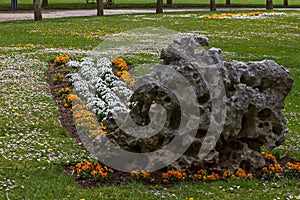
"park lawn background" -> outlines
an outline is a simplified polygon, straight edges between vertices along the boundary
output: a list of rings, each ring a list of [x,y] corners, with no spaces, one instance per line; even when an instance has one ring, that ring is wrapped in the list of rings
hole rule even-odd
[[[65,175],[61,166],[66,163],[85,159],[89,156],[74,142],[70,138],[68,134],[61,126],[57,120],[58,116],[55,103],[51,97],[44,79],[44,75],[47,71],[47,62],[62,53],[70,53],[74,58],[82,52],[90,50],[100,44],[104,35],[121,33],[127,30],[151,26],[168,28],[181,32],[198,33],[209,37],[212,46],[221,48],[224,54],[224,60],[233,60],[250,61],[268,59],[272,59],[289,69],[291,77],[295,80],[295,87],[286,100],[286,107],[284,112],[288,120],[289,133],[285,144],[272,152],[280,156],[288,155],[300,161],[300,66],[299,53],[300,49],[299,38],[300,12],[294,11],[287,11],[287,16],[277,17],[268,17],[261,19],[201,19],[196,17],[211,13],[202,12],[167,14],[127,15],[98,17],[47,19],[39,22],[27,21],[0,22],[0,71],[9,69],[24,73],[24,75],[12,75],[2,76],[1,84],[0,91],[0,153],[0,199],[66,199],[183,199],[190,197],[197,199],[276,199],[295,199],[300,196],[300,187],[299,180],[282,180],[278,182],[264,182],[260,180],[234,180],[227,182],[220,181],[209,183],[180,183],[171,187],[159,186],[145,186],[139,183],[123,184],[119,186],[107,186],[84,189],[75,182],[72,177]],[[28,116],[23,119],[18,115]],[[136,57],[136,62],[142,59]],[[149,56],[149,60],[154,59]]]
[[[95,8],[95,5],[87,4],[89,5],[85,6],[87,0],[49,0],[49,8],[71,9],[78,8]],[[114,8],[133,8],[135,7],[152,8],[156,6],[156,0],[114,0]],[[209,1],[201,0],[203,1],[197,0],[173,0],[173,7],[197,7],[202,6],[209,7]],[[265,7],[265,0],[231,0],[232,7]],[[32,9],[33,7],[32,0],[18,0],[18,9]],[[10,5],[11,0],[2,0],[0,3],[0,10],[9,10],[11,6]],[[289,7],[300,7],[300,0],[289,0]],[[274,7],[283,7],[283,0],[273,0]],[[224,7],[226,2],[225,0],[216,0],[216,5]],[[163,2],[166,4],[166,1]],[[104,0],[104,4],[106,1]]]

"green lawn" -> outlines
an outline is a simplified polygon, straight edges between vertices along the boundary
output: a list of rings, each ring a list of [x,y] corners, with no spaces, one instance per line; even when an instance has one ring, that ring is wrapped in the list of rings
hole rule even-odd
[[[155,7],[157,1],[153,0],[115,0],[115,5],[113,6],[119,8],[138,7]],[[85,8],[86,0],[49,0],[49,8]],[[253,7],[265,7],[265,0],[231,0],[232,6],[238,7],[236,6]],[[180,0],[173,0],[173,7],[184,7],[205,6],[209,6],[209,1],[189,0],[190,1]],[[18,0],[19,9],[32,9],[32,0]],[[2,0],[0,3],[0,10],[6,9],[10,9],[10,0]],[[283,0],[273,0],[274,7],[283,7]],[[300,6],[300,0],[289,0],[289,6]],[[224,0],[216,0],[217,6],[224,6],[226,1]],[[96,6],[91,5],[87,5],[88,8],[94,7]]]
[[[276,17],[268,17],[261,19],[202,19],[197,17],[208,13],[204,12],[168,14],[158,15],[153,14],[145,15],[132,15],[77,18],[45,19],[39,22],[23,21],[4,22],[0,23],[0,69],[6,73],[1,73],[0,94],[0,199],[148,199],[184,199],[191,197],[199,199],[295,199],[300,197],[299,180],[282,180],[278,182],[265,182],[258,180],[233,180],[228,182],[196,183],[182,183],[171,187],[155,186],[145,186],[139,183],[125,184],[118,186],[106,186],[87,189],[81,188],[72,178],[64,174],[61,164],[83,159],[89,157],[69,136],[57,120],[58,116],[55,103],[50,95],[44,80],[44,75],[47,70],[47,62],[52,59],[60,53],[69,53],[73,58],[83,56],[84,52],[90,50],[102,42],[102,36],[120,33],[127,30],[152,26],[168,28],[179,32],[198,33],[208,36],[212,46],[218,47],[223,50],[225,60],[237,60],[248,61],[268,59],[272,59],[289,69],[295,83],[295,88],[287,98],[284,112],[287,118],[290,131],[287,135],[286,143],[273,152],[281,156],[286,154],[300,160],[300,115],[299,111],[300,99],[300,49],[299,36],[300,12],[288,11],[286,16]]]

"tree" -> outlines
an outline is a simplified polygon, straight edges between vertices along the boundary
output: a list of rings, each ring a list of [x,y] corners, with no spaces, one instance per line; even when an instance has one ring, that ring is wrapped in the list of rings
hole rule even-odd
[[[216,11],[216,5],[215,0],[210,0],[210,11]]]
[[[97,16],[103,16],[104,15],[103,4],[103,0],[97,0]]]
[[[163,0],[157,0],[156,9],[156,13],[163,13]]]
[[[34,4],[34,21],[42,20],[42,14],[41,9],[40,0],[33,0]]]
[[[226,0],[226,6],[229,6],[227,7],[231,6],[231,0]]]
[[[167,6],[171,7],[172,5],[172,0],[167,0]]]
[[[42,4],[41,7],[44,8],[48,7],[48,0],[42,0]]]
[[[284,0],[284,7],[288,7],[288,0]]]
[[[273,9],[273,1],[271,0],[266,0],[266,9]]]

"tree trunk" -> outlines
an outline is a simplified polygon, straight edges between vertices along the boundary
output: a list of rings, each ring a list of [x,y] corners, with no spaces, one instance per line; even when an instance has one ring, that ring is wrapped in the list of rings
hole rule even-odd
[[[41,7],[44,8],[48,7],[48,0],[42,0],[42,4]]]
[[[172,5],[172,0],[167,0],[167,6],[171,7]]]
[[[157,0],[156,9],[156,13],[163,13],[163,0]]]
[[[230,7],[231,5],[231,0],[226,0],[226,6]]]
[[[266,9],[271,9],[269,10],[273,9],[273,4],[272,0],[266,0]]]
[[[104,15],[103,4],[103,0],[97,0],[97,16],[103,16]]]
[[[113,0],[107,0],[107,6],[112,7],[113,5]]]
[[[216,5],[215,0],[210,0],[210,11],[216,11]]]
[[[40,0],[34,0],[34,21],[42,20],[42,14],[41,9]]]
[[[18,2],[17,4],[17,0],[11,0],[11,6],[12,10],[17,10],[18,9],[17,6]]]
[[[284,0],[284,7],[288,7],[288,0]]]

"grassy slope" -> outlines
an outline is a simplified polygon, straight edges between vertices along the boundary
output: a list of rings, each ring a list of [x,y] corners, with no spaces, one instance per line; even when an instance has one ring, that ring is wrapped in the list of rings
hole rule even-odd
[[[86,1],[84,0],[49,0],[49,8],[84,8]],[[156,0],[115,0],[115,7],[155,7]],[[179,7],[200,6],[208,6],[210,1],[188,0],[190,1],[180,0],[173,0],[173,6],[176,7],[181,6]],[[265,7],[265,0],[231,0],[232,6],[240,6],[261,7]],[[18,0],[18,4],[20,9],[32,9],[32,0]],[[0,9],[10,9],[10,0],[2,0],[0,3]],[[300,6],[300,0],[289,0],[289,6]],[[283,6],[283,0],[273,0],[274,6]],[[216,2],[218,6],[225,6],[225,0],[217,0]],[[88,5],[89,8],[94,6]]]
[[[44,61],[55,55],[41,52],[47,47],[69,49],[73,47],[80,49],[90,49],[97,45],[101,42],[100,36],[112,33],[117,33],[130,29],[151,26],[160,26],[182,32],[195,32],[204,34],[210,38],[212,46],[220,47],[225,53],[225,60],[233,59],[246,61],[251,60],[273,59],[291,70],[291,75],[295,81],[295,88],[288,98],[285,112],[289,122],[288,126],[291,130],[286,143],[283,149],[299,159],[300,133],[300,118],[299,114],[300,92],[300,64],[299,57],[300,45],[298,41],[299,35],[300,12],[289,12],[289,16],[277,18],[266,18],[259,20],[236,19],[232,20],[223,20],[188,18],[173,14],[138,16],[106,16],[102,18],[91,17],[83,18],[71,18],[51,20],[45,20],[36,23],[29,21],[10,22],[0,23],[0,50],[1,54],[12,56],[18,54],[37,52],[37,56]],[[15,116],[12,111],[8,110],[9,115],[4,113],[0,115],[0,134],[1,140],[8,144],[19,132],[38,132],[42,133],[32,139],[44,142],[44,144],[35,143],[37,150],[52,148],[54,152],[58,154],[50,164],[46,161],[40,162],[26,158],[20,161],[16,159],[8,160],[0,156],[0,187],[9,182],[6,178],[17,181],[10,184],[16,188],[8,190],[7,194],[10,199],[110,199],[160,199],[164,197],[168,199],[184,199],[192,195],[196,199],[231,199],[235,198],[254,199],[273,199],[277,197],[284,197],[300,195],[298,180],[284,180],[275,184],[258,181],[247,181],[237,180],[227,183],[223,182],[192,184],[184,183],[164,190],[160,187],[148,187],[135,183],[118,187],[109,187],[86,189],[81,189],[71,177],[66,177],[58,164],[70,159],[67,154],[75,154],[80,150],[68,138],[65,132],[59,126],[55,120],[57,116],[54,103],[47,93],[46,85],[42,85],[42,73],[46,71],[46,67],[40,68],[38,64],[32,64],[32,71],[36,71],[39,78],[37,85],[41,85],[40,89],[29,88],[29,92],[34,93],[38,91],[44,91],[43,99],[38,95],[32,99],[25,99],[38,105],[45,101],[48,106],[41,105],[40,110],[32,114],[34,124],[30,125]],[[19,106],[21,100],[13,101],[21,96],[14,97],[15,91],[19,91],[22,98],[26,98],[27,93],[22,93],[24,89],[12,84],[1,82],[1,108],[6,108],[10,105]],[[25,153],[33,141],[29,141],[29,144],[24,144],[24,151],[6,147],[11,152],[17,152],[17,157]],[[20,51],[13,48],[3,48],[10,46],[26,46]],[[5,199],[6,192],[2,189],[0,193],[0,199]],[[66,159],[55,159],[59,155],[67,157]],[[0,66],[4,64],[0,57]],[[194,14],[199,15],[204,14],[199,12]],[[7,97],[6,93],[13,95]],[[297,151],[291,150],[298,147]],[[62,140],[66,142],[61,145]],[[134,23],[129,23],[134,19]],[[2,155],[10,154],[6,152]]]

